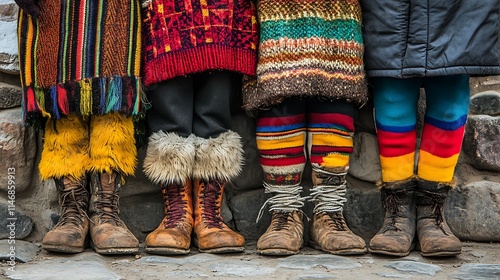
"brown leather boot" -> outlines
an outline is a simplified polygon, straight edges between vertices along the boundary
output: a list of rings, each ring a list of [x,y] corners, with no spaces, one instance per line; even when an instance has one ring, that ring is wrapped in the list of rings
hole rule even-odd
[[[187,254],[190,252],[191,236],[193,225],[192,183],[190,179],[183,184],[170,184],[162,186],[162,191],[165,207],[165,216],[157,229],[149,234],[146,238],[145,244],[146,246],[145,251],[149,253],[167,255]]]
[[[259,254],[266,255],[275,255],[280,256],[298,254],[303,245],[303,226],[302,213],[299,211],[286,212],[280,211],[273,211],[271,223],[264,234],[258,239],[257,248]]]
[[[382,202],[386,211],[382,228],[379,231],[371,240],[369,246],[370,253],[375,253],[394,256],[407,256],[414,247],[413,241],[415,234],[416,217],[415,196],[415,183],[413,177],[407,180],[390,183],[382,183],[381,190]]]
[[[448,192],[451,188],[451,184],[442,184],[442,183],[419,180],[417,192],[417,232],[422,256],[430,256],[434,257],[453,256],[461,253],[461,242],[452,232],[446,222],[443,210],[446,197]]]
[[[225,180],[205,180],[195,179],[193,183],[194,193],[194,231],[195,235],[194,242],[200,252],[211,253],[223,253],[240,252],[244,251],[245,239],[239,234],[230,229],[223,221],[220,213],[221,209],[222,197],[225,185]]]
[[[350,230],[346,223],[342,212],[343,208],[343,204],[347,201],[345,197],[346,189],[346,181],[345,177],[347,172],[344,170],[337,172],[319,167],[313,166],[312,178],[313,184],[313,188],[311,192],[312,199],[310,200],[315,202],[315,206],[313,210],[314,215],[310,229],[310,243],[312,247],[332,254],[345,255],[363,254],[367,252],[365,241]]]
[[[134,254],[138,252],[139,243],[137,239],[128,229],[119,216],[119,192],[121,185],[120,173],[114,172],[108,173],[104,172],[100,174],[96,172],[93,173],[91,179],[91,192],[92,190],[90,209],[90,217],[91,221],[90,230],[92,245],[95,251],[100,254]]]
[[[86,213],[88,209],[89,194],[87,190],[87,180],[85,177],[78,180],[71,179],[67,177],[59,179],[55,179],[56,186],[60,191],[60,197],[61,215],[59,221],[54,228],[45,235],[42,242],[42,248],[48,251],[67,253],[78,253],[84,250],[85,239],[89,228],[89,221]]]
[[[278,184],[278,181],[272,181],[276,184],[264,183],[266,193],[270,193],[274,195],[266,201],[258,214],[257,223],[262,215],[262,211],[270,204],[269,208],[272,215],[271,223],[264,234],[259,239],[257,245],[258,253],[264,255],[276,255],[280,256],[297,254],[303,246],[303,233],[304,229],[302,217],[302,209],[305,198],[301,197],[302,188],[300,185],[300,177],[298,180],[290,181],[291,185]]]

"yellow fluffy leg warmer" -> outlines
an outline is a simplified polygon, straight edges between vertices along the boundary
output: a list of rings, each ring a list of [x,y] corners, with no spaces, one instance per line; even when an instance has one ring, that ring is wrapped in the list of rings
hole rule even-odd
[[[78,179],[84,176],[89,166],[89,136],[88,125],[81,117],[75,116],[67,116],[69,117],[57,120],[52,119],[48,119],[45,130],[43,148],[39,168],[42,180],[67,176]]]
[[[137,161],[137,150],[135,144],[134,129],[132,117],[127,117],[119,113],[111,113],[104,115],[92,116],[90,126],[90,148],[91,170],[98,172],[110,172],[114,170],[126,175],[133,175],[134,173]]]

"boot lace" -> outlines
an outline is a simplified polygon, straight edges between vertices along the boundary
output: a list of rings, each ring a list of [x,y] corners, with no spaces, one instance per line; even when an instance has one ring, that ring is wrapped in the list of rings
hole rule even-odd
[[[208,228],[216,228],[223,229],[223,223],[222,218],[220,214],[220,208],[217,204],[219,199],[222,194],[221,191],[225,182],[218,180],[210,180],[201,182],[203,183],[202,197],[199,197],[204,210],[202,213],[202,215]]]
[[[305,200],[309,197],[301,197],[300,195],[302,188],[299,184],[293,185],[272,185],[264,182],[265,193],[271,193],[274,195],[265,201],[259,212],[256,221],[257,223],[262,217],[264,209],[269,205],[269,211],[273,213],[275,212],[278,213],[298,211],[302,212],[305,215],[301,209],[303,206]]]
[[[286,229],[288,229],[289,225],[288,220],[292,212],[289,212],[275,211],[272,216],[272,220],[271,227],[274,231],[280,231]]]
[[[445,195],[444,195],[440,193],[431,192],[423,190],[419,190],[420,193],[419,196],[423,196],[424,198],[420,200],[424,201],[424,204],[428,203],[428,205],[430,205],[432,209],[432,213],[433,217],[429,217],[434,219],[436,227],[440,229],[441,229],[444,234],[449,235],[449,234],[445,229],[443,226],[444,222],[444,214],[442,210],[444,205]]]
[[[96,213],[102,222],[107,223],[113,224],[117,226],[124,226],[124,224],[120,218],[118,212],[119,214],[119,195],[115,192],[110,192],[98,191],[96,195],[100,198],[95,202]]]
[[[61,214],[59,222],[56,226],[61,226],[67,224],[73,224],[79,226],[84,222],[84,219],[89,219],[86,209],[88,205],[88,196],[89,194],[84,185],[84,182],[79,181],[77,187],[72,189],[65,190],[63,185],[61,189]]]
[[[315,206],[313,209],[313,213],[324,213],[328,215],[330,219],[328,219],[328,226],[333,228],[338,231],[346,231],[348,228],[342,214],[343,206],[347,199],[345,198],[346,192],[346,182],[345,178],[347,171],[339,173],[330,172],[314,164],[312,168],[316,174],[317,178],[321,180],[321,184],[315,185],[310,194],[312,198],[310,200]]]
[[[390,222],[384,225],[383,230],[384,233],[388,231],[396,231],[400,230],[396,227],[396,219],[401,216],[399,207],[402,203],[402,198],[401,200],[400,193],[402,191],[391,191],[387,190],[384,199],[384,206],[386,210],[386,211],[390,213]]]
[[[311,191],[311,197],[310,201],[315,203],[315,206],[313,210],[314,213],[327,212],[337,212],[343,210],[343,206],[347,199],[345,198],[346,192],[346,183],[345,176],[348,172],[336,173],[328,171],[316,166],[313,166],[313,171],[316,172],[316,175],[322,182],[314,187]]]
[[[186,209],[187,202],[183,200],[184,186],[180,184],[167,184],[162,187],[163,194],[165,206],[165,210],[166,218],[164,221],[164,227],[169,228],[175,227],[184,216],[186,212],[185,207]]]

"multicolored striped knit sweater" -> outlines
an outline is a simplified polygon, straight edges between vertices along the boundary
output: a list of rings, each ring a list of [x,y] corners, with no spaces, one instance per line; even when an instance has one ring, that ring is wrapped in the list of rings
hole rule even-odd
[[[218,69],[237,71],[249,75],[255,75],[256,55],[258,40],[257,25],[254,6],[250,0],[145,0],[143,4],[144,28],[143,32],[144,46],[144,85],[149,85],[179,76],[207,70]]]
[[[89,115],[106,113],[116,111],[129,115],[139,113],[141,106],[140,62],[141,38],[140,4],[138,0],[93,0],[63,1],[45,0],[39,2],[41,15],[35,20],[22,11],[19,16],[18,24],[21,77],[24,92],[23,99],[24,119],[26,124],[35,124],[43,117],[59,118],[69,114]]]
[[[260,29],[259,59],[257,69],[257,79],[249,82],[244,86],[243,100],[245,109],[251,111],[268,107],[280,103],[284,98],[294,96],[314,96],[323,97],[330,100],[342,99],[360,104],[367,101],[367,93],[365,75],[363,67],[363,55],[364,51],[361,26],[361,9],[357,0],[326,0],[322,1],[306,0],[259,0],[258,5],[258,10]]]

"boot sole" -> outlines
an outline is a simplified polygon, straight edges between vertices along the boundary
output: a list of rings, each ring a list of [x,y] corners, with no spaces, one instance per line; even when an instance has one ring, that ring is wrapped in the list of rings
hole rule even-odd
[[[181,249],[165,247],[146,247],[145,250],[145,252],[152,254],[163,255],[186,255],[190,253],[190,249]]]
[[[204,249],[198,248],[200,253],[216,253],[214,254],[221,253],[236,253],[243,252],[245,249],[245,247],[222,247],[222,248]]]
[[[129,254],[135,254],[139,253],[139,249],[138,247],[130,248],[102,248],[104,249],[98,248],[92,241],[91,244],[91,248],[96,252],[103,255],[110,255]]]
[[[46,250],[46,251],[64,253],[80,253],[84,251],[84,248],[82,247],[78,247],[62,245],[56,245],[42,244],[42,248]]]
[[[336,255],[358,255],[365,254],[368,252],[366,248],[349,249],[337,250],[327,250],[323,248],[318,244],[312,241],[310,241],[309,244],[309,246],[315,249],[330,253]]]
[[[455,256],[461,254],[461,251],[444,251],[446,252],[440,251],[442,252],[433,252],[429,253],[421,252],[421,255],[424,257],[448,257]]]
[[[414,242],[413,241],[408,251],[402,252],[396,252],[380,250],[375,250],[370,248],[367,250],[371,253],[378,254],[387,255],[391,256],[404,257],[409,255],[411,251],[415,249],[416,243]]]
[[[301,250],[291,251],[293,250],[279,249],[261,249],[263,250],[258,249],[258,254],[262,255],[275,256],[286,256],[298,254],[300,251]]]

